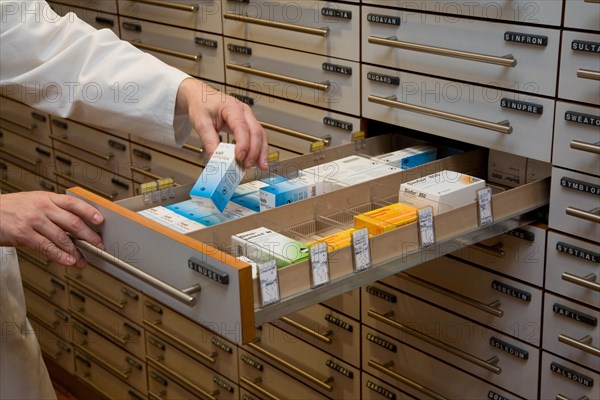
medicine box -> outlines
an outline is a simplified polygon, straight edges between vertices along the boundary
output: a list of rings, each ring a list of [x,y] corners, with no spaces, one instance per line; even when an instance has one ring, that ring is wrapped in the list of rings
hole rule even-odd
[[[155,207],[140,211],[137,213],[159,223],[175,231],[185,234],[190,233],[205,228],[206,226],[184,217],[165,207],[161,206]]]
[[[420,145],[416,146],[412,146],[407,148],[384,154],[375,157],[375,159],[394,165],[404,170],[405,169],[411,168],[436,160],[437,156],[437,148],[427,145]]]
[[[362,171],[335,181],[328,181],[324,182],[325,190],[329,187],[332,191],[341,189],[345,187],[357,185],[361,183],[376,179],[385,176],[402,171],[402,168],[387,164],[381,164],[383,165],[378,165],[370,169]]]
[[[300,171],[301,174],[311,174],[319,178],[323,181],[338,181],[344,179],[344,178],[382,165],[382,162],[378,160],[357,155],[353,155],[312,167],[307,168]]]
[[[256,212],[232,202],[228,203],[222,213],[213,209],[210,205],[206,205],[203,201],[196,199],[191,199],[182,202],[167,206],[165,208],[191,221],[194,221],[203,225],[204,226],[212,226],[240,218],[245,216],[254,214]]]
[[[375,235],[383,233],[394,229],[400,226],[416,221],[417,217],[417,209],[414,207],[400,203],[396,203],[354,216],[354,224],[356,229],[367,228],[370,234]]]
[[[263,263],[268,261],[275,260],[278,268],[281,268],[291,264],[305,260],[309,257],[309,249],[306,244],[293,239],[264,227],[260,227],[252,230],[231,236],[232,244],[232,249],[236,257],[244,256],[258,263]]]
[[[314,241],[308,243],[309,246],[319,243],[326,243],[329,252],[334,251],[339,249],[350,245],[352,238],[352,233],[357,230],[353,228],[349,228],[322,237]]]
[[[264,187],[259,190],[260,212],[308,198],[323,194],[323,181],[318,177],[314,175],[306,173],[302,174],[295,178],[272,185]]]

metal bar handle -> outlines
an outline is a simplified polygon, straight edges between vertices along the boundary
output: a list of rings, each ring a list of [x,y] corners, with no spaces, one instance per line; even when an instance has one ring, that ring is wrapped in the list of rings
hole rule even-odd
[[[439,47],[401,41],[394,38],[387,38],[371,36],[367,39],[369,43],[407,50],[439,55],[447,57],[458,58],[462,59],[507,67],[514,67],[517,65],[517,61],[513,55],[497,56]]]
[[[42,326],[46,329],[51,332],[55,332],[59,323],[59,321],[57,321],[49,322],[42,318],[28,312],[27,315],[30,320]]]
[[[12,119],[4,116],[0,116],[0,120],[4,121],[21,128],[28,131],[31,131],[37,128],[37,124],[34,123],[29,125],[26,124]]]
[[[589,211],[582,210],[574,207],[567,207],[566,212],[567,215],[595,223],[600,223],[600,214],[598,214],[599,208],[594,209]]]
[[[202,54],[190,54],[171,49],[167,49],[160,47],[152,45],[142,43],[138,41],[130,41],[131,44],[138,48],[143,50],[152,51],[163,54],[180,58],[191,61],[197,62],[202,58]]]
[[[570,148],[595,154],[600,155],[600,145],[597,143],[594,144],[581,141],[577,140],[572,140],[570,144]]]
[[[157,0],[132,0],[139,3],[143,3],[156,6],[173,9],[182,11],[193,12],[197,11],[198,7],[197,5],[187,5]]]
[[[492,315],[496,317],[503,317],[503,310],[497,308],[502,304],[497,300],[488,305],[458,293],[449,290],[421,279],[407,274],[401,271],[397,276],[423,287],[427,288],[435,292],[446,296]]]
[[[591,346],[592,340],[593,340],[591,336],[587,335],[582,338],[578,340],[567,335],[559,334],[558,338],[559,342],[570,346],[587,353],[592,355],[596,357],[600,357],[600,349],[596,347]]]
[[[195,153],[199,154],[203,154],[205,150],[203,147],[198,147],[187,144],[183,144],[182,147],[182,148]]]
[[[480,243],[476,243],[471,246],[485,253],[493,256],[499,258],[504,258],[505,254],[505,251],[501,248],[503,243],[499,242],[497,244],[493,245],[487,245]]]
[[[248,343],[247,346],[252,349],[273,360],[315,384],[321,388],[330,392],[333,391],[333,387],[324,381],[330,382],[332,381],[331,377],[325,380],[321,380],[308,373],[283,359],[278,356],[259,346],[254,343]]]
[[[54,140],[58,142],[69,146],[84,152],[88,154],[106,161],[108,161],[114,158],[114,154],[112,153],[103,154],[87,148],[72,142],[66,139],[64,139],[55,135],[50,135],[50,139]]]
[[[37,161],[33,161],[17,154],[8,151],[2,147],[0,147],[0,154],[8,155],[9,156],[15,158],[21,162],[30,165],[35,168],[38,164],[38,162]]]
[[[63,179],[75,185],[80,186],[91,192],[95,193],[112,201],[115,199],[118,193],[111,194],[101,191],[94,187],[92,187],[72,178],[66,175],[57,172],[53,172],[55,176]]]
[[[278,397],[272,394],[263,388],[259,386],[255,383],[251,381],[247,378],[243,376],[239,377],[241,383],[243,383],[250,387],[252,389],[266,397],[271,400],[280,400]],[[258,378],[259,380],[260,383],[261,379],[262,378]]]
[[[317,332],[291,319],[287,317],[281,317],[280,320],[285,323],[301,331],[310,335],[323,342],[327,344],[331,344],[333,342],[331,338],[333,332],[331,329],[323,334]]]
[[[447,398],[437,393],[430,389],[425,387],[418,383],[410,379],[391,370],[387,367],[373,360],[369,360],[368,365],[373,368],[401,382],[423,394],[434,399],[439,400],[448,400]],[[390,366],[394,364],[391,362],[385,365]]]
[[[120,377],[124,380],[128,380],[129,376],[132,371],[131,367],[126,369],[127,370],[122,371],[112,365],[106,361],[92,354],[88,351],[77,344],[73,343],[73,345],[79,352],[84,354],[84,356],[92,360],[93,362],[110,371],[114,374]]]
[[[216,352],[210,355],[204,353],[199,351],[194,347],[189,345],[180,339],[166,331],[156,326],[162,322],[160,321],[153,322],[145,319],[144,318],[143,323],[150,327],[161,335],[165,337],[170,341],[174,342],[179,346],[192,353],[197,355],[210,363],[214,364],[216,362],[215,358],[218,354]]]
[[[600,4],[600,0],[584,0],[585,3],[589,3]]]
[[[22,282],[22,283],[24,287],[25,287],[29,290],[37,294],[41,297],[45,297],[47,299],[52,299],[56,293],[56,289],[51,289],[48,291],[43,290],[45,289],[40,288],[37,286],[25,281]]]
[[[102,334],[108,338],[109,340],[118,342],[122,346],[126,346],[128,342],[128,336],[122,337],[117,336],[116,333],[109,330],[99,325],[83,314],[82,313],[71,308],[67,310],[74,315],[78,319],[82,320],[86,325],[93,326],[95,330],[99,330]]]
[[[241,65],[237,64],[227,63],[225,68],[237,71],[242,72],[259,76],[271,79],[274,79],[289,83],[294,84],[321,91],[328,91],[331,83],[327,81],[323,83],[314,82],[279,74],[252,68],[249,66]]]
[[[563,272],[561,276],[562,280],[569,282],[582,287],[596,292],[600,292],[600,284],[596,282],[597,276],[592,273],[584,277],[581,277],[567,272]]]
[[[320,138],[320,137],[304,133],[294,130],[276,125],[267,122],[259,121],[259,123],[263,128],[268,129],[290,136],[309,141],[315,142],[322,141],[325,145],[329,145],[331,141],[330,137]]]
[[[574,400],[562,394],[557,394],[555,398],[555,400]],[[590,398],[585,395],[576,400],[590,400],[588,399]],[[591,2],[593,1],[584,0],[587,2]],[[600,2],[599,0],[598,2]]]
[[[58,350],[55,354],[51,354],[51,353],[40,346],[40,349],[44,356],[45,356],[53,360],[54,361],[58,361],[59,357],[62,355],[62,351],[60,350]]]
[[[164,397],[160,395],[156,394],[150,390],[148,392],[148,397],[153,400],[164,400]]]
[[[224,13],[223,17],[226,19],[249,23],[259,25],[291,31],[325,37],[329,36],[329,27],[321,28],[317,28],[302,26],[281,22],[262,19],[234,13]]]
[[[152,173],[140,168],[136,167],[130,166],[130,170],[133,172],[138,173],[154,180],[159,180],[164,178],[160,176]]]
[[[127,300],[118,301],[114,300],[94,289],[80,281],[76,280],[68,274],[66,277],[68,281],[78,289],[90,292],[93,295],[99,298],[103,301],[113,306],[122,310],[127,302]]]
[[[389,98],[373,95],[369,95],[368,100],[370,102],[421,114],[473,126],[480,128],[497,132],[504,134],[511,134],[514,129],[510,125],[509,121],[503,121],[498,123],[494,123],[487,121],[461,115],[438,110],[403,102],[397,101],[395,96]]]
[[[30,190],[30,189],[24,187],[20,187],[4,179],[0,179],[0,184],[2,184],[6,186],[15,190],[15,191],[22,192]]]
[[[577,72],[577,77],[579,78],[593,80],[600,81],[600,71],[596,71],[587,69],[579,69]]]
[[[169,369],[167,373],[169,375],[176,380],[182,385],[187,387],[187,389],[193,393],[195,392],[201,395],[201,397],[205,398],[209,400],[217,400],[217,398],[203,389],[191,382],[186,378],[180,375],[180,374]],[[155,359],[151,357],[147,356],[147,362],[156,368],[165,369],[164,365],[162,365]]]
[[[99,386],[94,383],[90,378],[91,372],[87,372],[77,376],[83,379],[86,383],[96,391],[106,398],[109,399],[113,397],[109,394],[103,389]],[[89,368],[91,368],[91,362],[82,356],[76,355],[75,357],[75,361],[83,362]],[[76,372],[79,369],[75,368]]]

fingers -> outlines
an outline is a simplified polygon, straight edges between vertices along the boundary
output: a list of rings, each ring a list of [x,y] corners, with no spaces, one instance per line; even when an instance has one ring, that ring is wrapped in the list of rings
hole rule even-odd
[[[58,209],[57,212],[47,213],[48,218],[58,227],[78,238],[88,242],[97,247],[103,248],[102,239],[90,226],[96,226],[100,224],[104,221],[104,217],[95,208],[81,200],[67,196],[52,196],[50,199]],[[54,231],[56,239],[55,243],[58,242],[58,246],[64,250],[66,250],[64,243],[72,242],[63,231],[61,235]]]
[[[268,168],[267,155],[268,150],[266,133],[254,116],[249,106],[234,99],[232,103],[227,105],[223,111],[223,119],[234,135],[236,142],[236,158],[242,162],[246,168],[257,166],[265,171]]]

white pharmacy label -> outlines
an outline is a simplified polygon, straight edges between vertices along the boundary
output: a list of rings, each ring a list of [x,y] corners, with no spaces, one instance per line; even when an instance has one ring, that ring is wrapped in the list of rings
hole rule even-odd
[[[330,279],[329,274],[327,243],[321,242],[310,247],[310,257],[311,279],[312,288],[323,285],[328,283]]]
[[[352,243],[354,263],[354,271],[359,272],[367,269],[371,267],[371,262],[370,245],[368,232],[368,228],[363,228],[352,233]]]
[[[275,260],[273,260],[266,263],[257,265],[260,287],[261,303],[263,307],[279,302],[280,297],[277,266]]]
[[[493,220],[492,203],[492,191],[491,187],[487,187],[477,191],[478,208],[479,218],[479,226],[483,227],[491,224],[495,221]]]
[[[429,247],[435,244],[435,233],[434,228],[433,209],[431,206],[427,206],[418,210],[418,224],[419,230],[420,244],[421,248]]]

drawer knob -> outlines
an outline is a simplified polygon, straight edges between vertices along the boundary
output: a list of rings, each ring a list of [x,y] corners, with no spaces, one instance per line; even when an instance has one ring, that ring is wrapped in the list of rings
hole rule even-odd
[[[570,148],[576,150],[587,152],[595,154],[600,155],[600,142],[596,143],[589,143],[577,140],[572,140],[570,144]]]
[[[281,22],[262,19],[234,13],[224,13],[223,15],[224,19],[234,20],[236,21],[265,26],[275,28],[308,34],[325,37],[329,36],[329,28],[317,28],[302,26]]]
[[[578,208],[572,207],[567,207],[566,214],[573,217],[586,220],[587,221],[595,223],[600,223],[600,207],[593,209],[589,211],[582,210]]]
[[[562,334],[561,333],[558,337],[559,342],[570,346],[587,353],[592,355],[596,357],[600,357],[600,349],[591,345],[593,338],[589,335],[587,335],[582,338],[578,340],[569,336]]]

